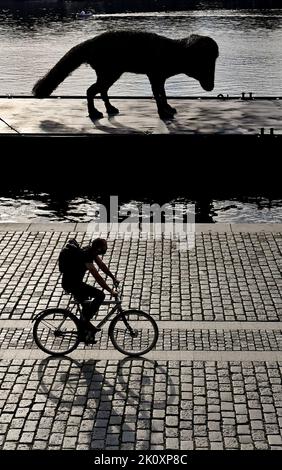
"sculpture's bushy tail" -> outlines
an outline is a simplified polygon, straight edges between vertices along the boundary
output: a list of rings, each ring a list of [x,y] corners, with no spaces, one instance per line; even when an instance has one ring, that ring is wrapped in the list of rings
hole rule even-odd
[[[71,73],[83,63],[86,62],[85,55],[85,50],[84,43],[82,43],[69,50],[49,72],[41,79],[37,81],[33,88],[32,93],[38,98],[42,98],[47,97],[51,94],[53,90],[57,88],[60,83]]]

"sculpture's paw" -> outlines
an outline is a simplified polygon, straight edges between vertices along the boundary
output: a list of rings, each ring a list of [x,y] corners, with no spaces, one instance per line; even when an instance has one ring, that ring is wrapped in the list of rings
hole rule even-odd
[[[173,119],[175,113],[171,111],[166,108],[165,110],[159,111],[159,116],[162,120],[166,120]]]
[[[103,113],[102,113],[97,110],[95,111],[90,114],[89,115],[89,116],[92,121],[95,120],[103,118]]]
[[[177,113],[177,110],[169,105],[168,104],[167,111],[174,115],[175,114]]]
[[[107,108],[107,112],[109,116],[111,116],[119,114],[119,109],[113,106],[111,106]]]

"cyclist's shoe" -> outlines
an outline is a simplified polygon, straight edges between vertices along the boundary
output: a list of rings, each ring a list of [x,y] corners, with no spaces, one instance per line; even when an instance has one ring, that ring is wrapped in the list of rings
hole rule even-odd
[[[83,322],[82,340],[87,344],[95,344],[98,342],[95,340],[95,336],[98,331],[100,331],[100,329],[98,329],[89,322],[85,323]]]
[[[95,340],[95,333],[91,332],[93,331],[88,331],[86,332],[85,333],[85,338],[84,340],[86,345],[92,344],[96,344],[97,342],[97,340]]]

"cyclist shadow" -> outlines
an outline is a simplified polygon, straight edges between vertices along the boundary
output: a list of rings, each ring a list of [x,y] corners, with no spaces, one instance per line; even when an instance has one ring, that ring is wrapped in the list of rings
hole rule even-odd
[[[50,431],[50,435],[58,430],[56,422],[60,423],[59,431],[65,435],[69,435],[69,431],[75,429],[76,443],[72,444],[72,448],[81,449],[150,449],[151,422],[153,410],[164,410],[166,406],[166,399],[153,401],[154,379],[156,373],[166,373],[166,369],[159,366],[157,362],[146,359],[142,357],[136,358],[125,357],[122,361],[114,361],[112,365],[107,364],[104,366],[95,360],[79,361],[66,356],[57,358],[50,356],[40,362],[38,370],[39,388],[56,406],[56,418],[63,414],[68,413],[68,419],[63,421],[55,419],[53,427]],[[137,437],[136,422],[140,423]],[[165,448],[161,444],[159,449]],[[171,389],[171,394],[175,393]]]
[[[118,378],[122,389],[127,391],[127,404],[138,409],[138,415],[134,417],[138,424],[139,430],[134,449],[139,450],[162,450],[166,449],[164,441],[161,442],[160,434],[165,435],[165,412],[167,405],[175,405],[179,406],[179,393],[176,392],[176,388],[168,373],[167,367],[155,361],[142,357],[126,357],[119,362],[118,371]],[[151,441],[151,431],[158,433],[159,439],[158,445]]]

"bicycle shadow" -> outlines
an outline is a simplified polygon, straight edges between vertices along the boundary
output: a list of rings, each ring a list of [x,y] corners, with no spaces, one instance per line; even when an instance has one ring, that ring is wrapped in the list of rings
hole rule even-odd
[[[147,449],[161,450],[165,450],[165,443],[160,441],[160,434],[165,435],[165,412],[167,405],[178,405],[179,396],[165,366],[161,365],[156,361],[150,360],[141,356],[142,357],[127,357],[119,362],[118,371],[118,378],[123,389],[127,389],[127,404],[134,405],[140,410],[136,419],[140,427],[138,439],[135,446],[135,450],[149,450]],[[158,433],[159,437],[159,443],[155,444],[152,440],[151,431]],[[135,384],[131,379],[130,372],[133,372],[136,367],[137,379]],[[157,393],[161,393],[162,397],[157,397]],[[128,362],[128,367],[125,366]],[[159,412],[162,416],[160,418]]]
[[[56,417],[53,427],[50,431],[50,436],[57,431],[56,421],[63,415],[69,417],[65,421],[65,425],[60,427],[61,431],[64,435],[69,435],[71,428],[77,439],[72,448],[84,450],[93,449],[115,450],[122,449],[150,449],[151,422],[154,409],[164,410],[166,405],[166,400],[154,400],[154,380],[156,372],[167,375],[166,369],[159,366],[157,362],[142,357],[138,358],[125,357],[125,359],[102,366],[101,361],[89,360],[76,360],[66,356],[58,357],[50,356],[40,362],[38,370],[39,388],[55,405],[56,411]],[[161,444],[158,449],[164,449]],[[136,427],[138,421],[138,434]]]
[[[97,365],[99,361],[92,360],[82,361],[76,360],[66,356],[56,357],[51,356],[41,361],[38,369],[39,387],[43,393],[47,395],[49,400],[55,403],[57,419],[61,414],[68,413],[68,418],[65,423],[65,427],[61,432],[68,435],[68,430],[72,427],[77,437],[76,444],[71,448],[82,449],[104,449],[107,444],[107,429],[105,425],[115,413],[111,401],[111,394],[107,391],[107,387],[112,388],[110,381],[105,381],[104,375]],[[57,431],[55,425],[55,431],[51,430],[50,434]],[[108,438],[108,445],[112,444]],[[50,376],[53,380],[50,383]]]

